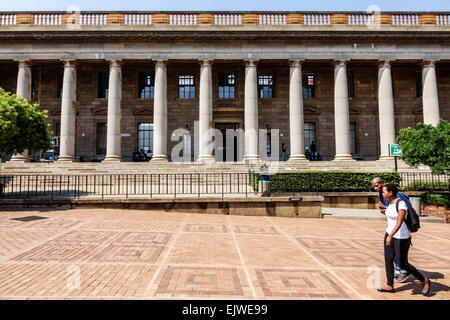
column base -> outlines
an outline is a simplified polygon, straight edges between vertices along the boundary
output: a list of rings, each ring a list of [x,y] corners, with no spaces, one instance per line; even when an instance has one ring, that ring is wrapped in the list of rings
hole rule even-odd
[[[108,157],[108,154],[102,162],[121,162],[121,156],[109,155]]]
[[[75,157],[71,156],[60,156],[56,162],[75,162]]]
[[[11,159],[8,161],[13,162],[17,162],[21,163],[30,162],[28,156],[18,155],[13,155]]]
[[[382,155],[381,155],[378,160],[379,161],[394,161],[395,159],[395,157],[394,156]]]
[[[150,161],[151,162],[168,162],[168,157],[165,155],[154,155]]]
[[[352,158],[351,154],[337,154],[333,160],[334,161],[356,161],[356,160]]]
[[[211,155],[200,155],[197,160],[198,163],[215,163],[215,158]]]
[[[304,154],[291,154],[288,160],[288,162],[296,162],[309,161]]]
[[[244,163],[248,164],[257,163],[261,161],[259,155],[245,155],[243,160],[244,162]]]

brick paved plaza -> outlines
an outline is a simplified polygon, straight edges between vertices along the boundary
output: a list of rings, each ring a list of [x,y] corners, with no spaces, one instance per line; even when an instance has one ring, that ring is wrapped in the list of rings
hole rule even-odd
[[[385,283],[383,248],[382,244],[386,222],[381,221],[334,219],[302,219],[271,217],[231,216],[103,209],[75,209],[54,211],[0,211],[0,299],[236,299],[450,299],[450,238],[449,225],[424,222],[419,232],[413,236],[413,246],[410,250],[410,262],[432,279],[433,285],[429,298],[420,294],[421,286],[418,280],[396,285],[397,294],[380,293],[375,290],[379,273],[381,285]],[[47,219],[27,221],[10,220],[29,216],[39,216]]]

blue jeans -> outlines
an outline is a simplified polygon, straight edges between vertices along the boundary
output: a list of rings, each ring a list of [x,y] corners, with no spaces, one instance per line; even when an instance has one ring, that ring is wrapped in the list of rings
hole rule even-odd
[[[395,271],[397,271],[399,273],[407,273],[407,271],[406,270],[402,270],[399,266],[398,261],[398,259],[395,255],[394,260],[394,267]]]
[[[286,153],[284,152],[282,152],[281,161],[286,161]]]

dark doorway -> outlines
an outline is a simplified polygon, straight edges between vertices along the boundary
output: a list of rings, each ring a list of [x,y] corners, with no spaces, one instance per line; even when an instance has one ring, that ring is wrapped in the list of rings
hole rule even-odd
[[[220,131],[221,131],[222,135],[222,147],[218,146],[216,151],[219,152],[219,155],[222,154],[221,159],[216,159],[216,161],[221,161],[226,162],[227,160],[227,149],[230,153],[232,150],[234,154],[233,161],[237,162],[238,151],[237,148],[238,141],[237,140],[237,136],[234,136],[233,142],[233,146],[228,146],[226,140],[227,134],[226,130],[228,129],[237,130],[239,127],[239,123],[216,123],[215,128]]]
[[[96,150],[96,154],[99,155],[106,155],[106,144],[107,128],[107,124],[105,123],[97,123],[97,133]]]

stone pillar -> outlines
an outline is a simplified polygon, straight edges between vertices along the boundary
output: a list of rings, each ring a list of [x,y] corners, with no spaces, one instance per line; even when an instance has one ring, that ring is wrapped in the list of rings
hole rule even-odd
[[[107,131],[107,144],[105,161],[112,161],[117,162],[121,161],[121,111],[122,89],[121,60],[110,60],[109,84],[108,93]]]
[[[335,161],[354,160],[353,159],[350,153],[350,140],[349,117],[348,89],[347,87],[346,60],[335,60],[335,66],[334,79],[335,83],[334,90],[335,116],[335,132],[336,154],[334,159]]]
[[[303,107],[302,84],[302,73],[301,64],[303,60],[290,60],[289,107],[290,129],[290,147],[291,151],[289,161],[296,161],[307,160],[304,154],[304,122]]]
[[[76,66],[74,60],[64,60],[64,68],[63,85],[61,111],[61,117],[60,148],[60,153],[58,161],[66,161],[73,162],[75,159],[75,135],[76,129],[75,125],[76,121],[76,84],[77,80],[76,73]]]
[[[245,97],[244,104],[245,112],[244,110],[245,132],[245,153],[244,162],[254,162],[259,161],[258,144],[258,103],[257,80],[257,75],[256,60],[247,60],[245,70]]]
[[[435,61],[426,61],[423,65],[422,79],[423,89],[423,116],[425,124],[430,124],[434,126],[438,124],[440,119],[439,108],[438,93],[437,86],[435,65]]]
[[[395,143],[395,131],[394,108],[391,71],[391,66],[389,61],[380,61],[378,73],[378,94],[379,116],[380,142],[380,146],[381,152],[379,160],[392,160],[395,158],[389,155],[389,149],[388,145]]]
[[[208,145],[212,142],[213,135],[211,130],[213,126],[212,99],[212,69],[210,60],[201,60],[200,78],[199,101],[199,153],[198,162],[207,162],[214,161],[214,157],[211,155],[212,150],[207,150]]]
[[[167,60],[157,60],[155,68],[155,76],[154,99],[154,147],[152,161],[167,161]]]
[[[19,60],[19,64],[16,95],[26,99],[29,103],[31,99],[32,81],[32,74],[30,62],[29,60]],[[28,150],[26,150],[20,154],[14,154],[10,161],[17,162],[29,162],[29,154]]]

